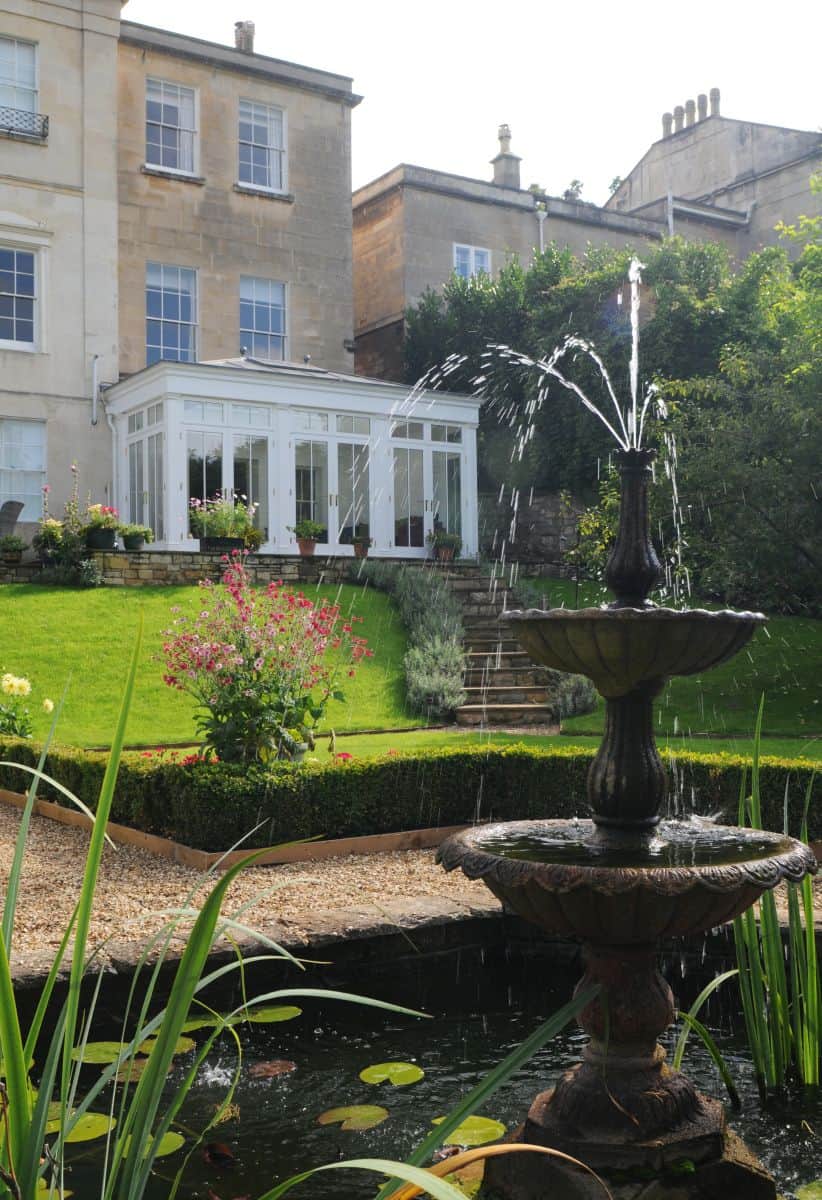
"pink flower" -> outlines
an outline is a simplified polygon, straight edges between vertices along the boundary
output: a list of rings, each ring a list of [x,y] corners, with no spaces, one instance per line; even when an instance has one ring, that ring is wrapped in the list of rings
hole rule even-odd
[[[336,759],[345,761],[353,759],[353,755],[348,752],[340,752],[334,755]]]

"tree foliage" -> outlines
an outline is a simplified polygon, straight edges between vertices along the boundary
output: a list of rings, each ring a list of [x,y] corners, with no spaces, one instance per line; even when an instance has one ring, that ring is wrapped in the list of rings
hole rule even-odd
[[[639,388],[655,382],[670,412],[665,429],[676,437],[678,496],[688,571],[700,595],[782,611],[822,612],[822,533],[819,526],[822,491],[822,218],[805,218],[779,232],[795,247],[792,261],[784,247],[763,248],[735,269],[724,246],[671,239],[644,251]],[[452,355],[461,356],[445,382],[450,390],[476,391],[478,378],[489,398],[482,412],[479,443],[481,486],[566,490],[589,502],[596,499],[597,482],[614,444],[606,430],[569,393],[534,370],[517,369],[488,346],[507,345],[535,359],[546,356],[570,333],[592,341],[609,372],[620,401],[627,404],[630,339],[627,269],[632,252],[591,248],[580,258],[551,244],[526,271],[514,260],[495,278],[453,279],[440,295],[430,292],[407,314],[406,377],[413,381]],[[601,406],[611,404],[591,363],[580,355],[565,370]],[[668,481],[655,503],[663,539],[669,541],[677,503]],[[534,429],[523,445],[515,436],[530,424]],[[648,440],[661,442],[661,428],[650,428]]]

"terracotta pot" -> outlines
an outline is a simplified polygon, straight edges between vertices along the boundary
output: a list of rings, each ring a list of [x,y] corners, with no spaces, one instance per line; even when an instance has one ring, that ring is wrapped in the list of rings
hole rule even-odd
[[[368,557],[369,547],[368,543],[354,542],[353,545],[354,557],[362,559]]]
[[[297,538],[297,543],[301,556],[310,557],[314,555],[316,544],[316,539],[302,538]]]
[[[16,565],[22,562],[22,555],[23,551],[2,551],[2,562],[7,565]]]
[[[454,557],[454,546],[435,546],[436,560],[440,562],[451,562]]]

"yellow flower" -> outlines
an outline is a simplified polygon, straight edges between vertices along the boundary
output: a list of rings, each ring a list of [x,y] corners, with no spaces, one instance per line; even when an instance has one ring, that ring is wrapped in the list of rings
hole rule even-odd
[[[44,698],[42,705],[43,709],[47,714],[51,714],[54,710],[54,702],[48,698]]]
[[[15,681],[15,690],[14,694],[18,696],[28,696],[31,691],[31,685],[28,679],[19,676]]]
[[[15,696],[28,696],[31,691],[31,685],[28,679],[21,677],[16,677],[10,673],[5,673],[0,680],[0,688],[5,694]]]
[[[5,694],[10,695],[14,694],[14,689],[15,677],[9,673],[5,673],[0,681],[0,687]]]

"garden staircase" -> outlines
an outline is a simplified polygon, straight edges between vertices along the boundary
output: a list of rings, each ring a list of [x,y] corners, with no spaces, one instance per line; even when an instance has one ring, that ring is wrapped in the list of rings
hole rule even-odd
[[[544,680],[545,671],[534,663],[505,626],[499,623],[500,614],[507,608],[514,607],[509,601],[509,590],[502,579],[488,577],[477,571],[455,573],[448,575],[448,587],[462,605],[466,667],[464,679],[466,700],[456,711],[457,723],[464,726],[495,725],[556,725],[556,718]]]

